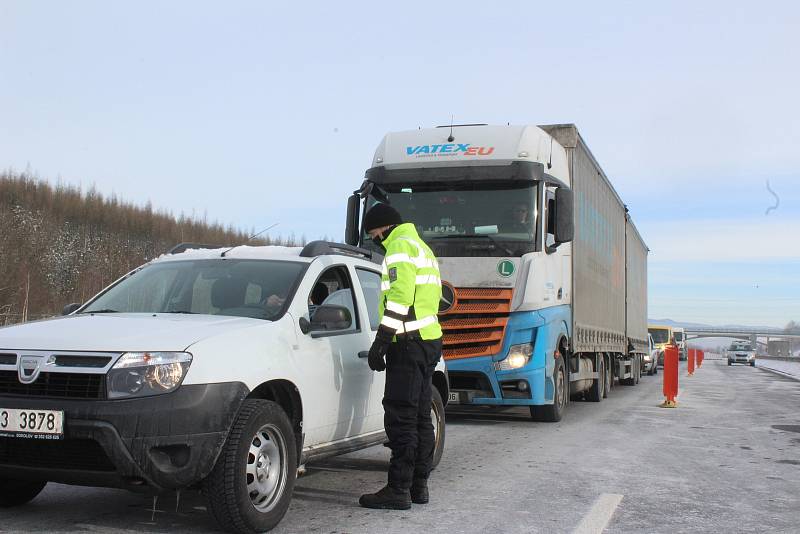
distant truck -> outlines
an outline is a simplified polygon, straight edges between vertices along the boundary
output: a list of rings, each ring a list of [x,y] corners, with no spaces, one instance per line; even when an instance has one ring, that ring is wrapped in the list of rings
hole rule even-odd
[[[662,325],[651,325],[648,326],[648,333],[652,336],[656,350],[657,350],[658,365],[663,365],[664,359],[664,350],[669,345],[675,345],[675,338],[672,326]]]
[[[449,403],[457,404],[503,406],[528,406],[533,420],[560,421],[570,396],[581,396],[597,403],[607,396],[615,379],[632,386],[639,381],[644,355],[648,352],[647,321],[647,248],[622,201],[573,124],[541,126],[462,125],[389,133],[379,145],[362,186],[348,201],[346,240],[351,244],[373,246],[359,225],[359,216],[378,202],[389,203],[417,227],[417,231],[439,257],[443,295],[439,318],[445,335],[443,341],[451,388]]]
[[[675,326],[676,327],[672,327],[674,338],[679,350],[679,360],[688,360],[688,344],[684,328]]]

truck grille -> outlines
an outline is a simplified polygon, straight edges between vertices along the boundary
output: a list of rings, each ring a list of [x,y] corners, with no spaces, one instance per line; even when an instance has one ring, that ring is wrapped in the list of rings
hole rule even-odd
[[[454,288],[455,302],[452,308],[438,317],[443,331],[443,356],[444,360],[492,355],[498,353],[501,349],[510,310],[512,294],[512,289],[480,288]]]
[[[64,373],[42,372],[33,384],[24,384],[20,382],[16,371],[0,371],[0,395],[9,395],[33,397],[50,397],[74,399],[105,399],[105,375],[84,373]]]
[[[89,439],[37,440],[14,438],[0,438],[0,465],[40,468],[79,470],[92,471],[114,471],[115,467],[97,441]]]

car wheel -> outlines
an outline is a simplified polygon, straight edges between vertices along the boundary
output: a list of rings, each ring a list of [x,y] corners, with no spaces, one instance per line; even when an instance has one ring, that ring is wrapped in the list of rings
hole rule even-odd
[[[446,429],[444,404],[439,390],[433,386],[432,393],[431,417],[434,429],[434,441],[435,445],[432,463],[432,469],[435,469],[442,457],[444,449]]]
[[[750,364],[751,367],[755,367],[755,361],[751,361]]]
[[[214,468],[203,484],[209,510],[221,527],[229,531],[248,533],[269,531],[278,524],[287,511],[291,498],[297,470],[297,454],[294,434],[290,421],[281,407],[275,402],[258,399],[248,399],[242,404]]]
[[[4,478],[0,480],[0,507],[4,508],[17,506],[25,504],[33,500],[43,490],[47,483],[46,481],[36,481],[20,480]]]
[[[732,363],[729,359],[728,361],[728,366],[731,366],[732,364]]]
[[[606,377],[605,366],[605,356],[601,354],[596,356],[597,366],[596,373],[597,371],[598,378],[594,380],[590,389],[586,395],[587,400],[594,402],[599,402],[603,399],[605,391],[605,381]]]
[[[530,412],[531,416],[534,421],[549,422],[557,422],[561,420],[565,408],[567,396],[566,385],[566,373],[564,367],[563,358],[556,358],[553,374],[554,392],[554,401],[552,405],[530,406]]]

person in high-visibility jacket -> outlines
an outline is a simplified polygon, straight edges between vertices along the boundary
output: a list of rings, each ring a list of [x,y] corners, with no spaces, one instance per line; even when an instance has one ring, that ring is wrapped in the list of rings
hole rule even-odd
[[[359,502],[363,507],[385,509],[409,509],[412,503],[425,504],[429,499],[427,482],[431,469],[435,445],[435,436],[431,418],[432,378],[442,350],[442,332],[437,316],[441,292],[441,283],[437,260],[431,250],[420,238],[413,224],[403,222],[401,215],[391,206],[379,203],[372,207],[364,216],[364,228],[375,242],[385,250],[382,272],[381,294],[379,307],[381,320],[375,339],[369,351],[368,363],[372,370],[387,372],[383,404],[385,413],[384,422],[391,454],[387,485],[376,493],[362,495]]]

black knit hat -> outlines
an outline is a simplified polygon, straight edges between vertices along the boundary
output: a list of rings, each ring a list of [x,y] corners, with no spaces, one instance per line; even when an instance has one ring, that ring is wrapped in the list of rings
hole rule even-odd
[[[364,216],[363,226],[365,231],[369,231],[380,227],[402,224],[403,222],[402,217],[399,212],[387,204],[379,203],[373,206]]]

